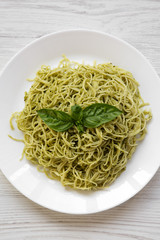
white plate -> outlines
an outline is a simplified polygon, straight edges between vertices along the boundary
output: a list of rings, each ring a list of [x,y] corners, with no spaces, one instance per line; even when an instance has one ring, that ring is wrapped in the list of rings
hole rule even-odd
[[[84,30],[74,30],[55,33],[45,36],[33,42],[19,52],[16,56],[12,58],[3,71],[0,78],[0,107],[1,111],[0,124],[0,166],[2,171],[7,178],[20,192],[33,201],[47,208],[62,212],[74,214],[84,214],[97,212],[114,207],[124,202],[133,196],[145,186],[153,176],[157,170],[160,164],[159,138],[160,136],[160,82],[156,73],[150,64],[142,54],[129,44],[108,34]],[[93,63],[93,59],[99,62],[110,62],[132,72],[137,81],[140,83],[140,91],[145,101],[150,103],[153,115],[153,119],[148,126],[148,133],[144,141],[139,145],[135,154],[128,164],[125,172],[107,189],[101,191],[91,192],[80,192],[68,188],[64,188],[58,181],[50,180],[43,174],[38,172],[37,169],[26,160],[19,161],[23,147],[23,143],[13,141],[6,135],[10,134],[16,137],[22,136],[20,132],[10,130],[9,121],[12,112],[18,111],[22,110],[24,102],[23,101],[24,91],[29,89],[31,84],[25,80],[29,77],[34,76],[36,72],[42,64],[49,64],[52,66],[57,64],[61,58],[64,53],[69,59],[81,62],[85,59],[85,63]]]

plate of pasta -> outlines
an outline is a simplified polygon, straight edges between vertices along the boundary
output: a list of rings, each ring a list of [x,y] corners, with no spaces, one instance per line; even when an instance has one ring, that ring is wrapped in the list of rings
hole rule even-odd
[[[125,202],[141,190],[153,177],[160,165],[160,155],[158,145],[158,141],[160,133],[160,114],[159,110],[160,100],[159,92],[160,86],[160,81],[154,69],[145,57],[137,50],[126,42],[106,33],[86,30],[69,30],[50,34],[32,42],[24,48],[11,59],[2,72],[0,77],[1,85],[0,94],[1,116],[1,132],[0,143],[1,147],[0,168],[12,185],[26,197],[40,205],[52,210],[73,214],[88,214],[107,210]]]

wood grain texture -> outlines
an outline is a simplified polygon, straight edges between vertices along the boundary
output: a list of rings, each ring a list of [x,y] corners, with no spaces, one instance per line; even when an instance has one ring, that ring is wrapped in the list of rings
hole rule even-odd
[[[15,53],[31,41],[45,34],[61,30],[78,28],[91,29],[107,32],[126,40],[142,52],[150,61],[160,76],[160,73],[160,4],[160,0],[111,0],[45,0],[0,0],[0,70]],[[80,216],[63,214],[45,209],[28,200],[15,189],[11,185],[0,172],[0,239],[5,240],[49,240],[53,239],[60,240],[77,240],[81,239],[88,240],[136,240],[160,240],[160,189],[159,185],[160,173],[160,169],[147,186],[139,193],[134,197],[125,203],[113,209],[92,215]]]

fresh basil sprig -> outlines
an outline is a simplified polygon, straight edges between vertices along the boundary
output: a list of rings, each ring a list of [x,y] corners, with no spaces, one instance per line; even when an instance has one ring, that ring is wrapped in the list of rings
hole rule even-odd
[[[84,132],[84,127],[91,128],[95,128],[114,119],[122,113],[122,111],[115,107],[114,106],[102,103],[95,103],[83,109],[78,105],[77,104],[71,107],[71,115],[68,114],[64,112],[52,109],[42,109],[37,111],[42,120],[52,129],[58,132],[62,132],[67,130],[75,125],[76,125],[79,131],[80,132]]]

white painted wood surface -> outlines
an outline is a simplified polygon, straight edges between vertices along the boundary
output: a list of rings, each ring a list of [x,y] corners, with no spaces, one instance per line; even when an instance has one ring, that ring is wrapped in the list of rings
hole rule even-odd
[[[84,28],[98,30],[113,34],[129,42],[143,53],[150,61],[160,76],[160,0],[56,0],[0,0],[0,71],[15,53],[31,41],[39,37],[48,33],[67,29]],[[77,240],[81,239],[88,240],[160,240],[160,170],[143,190],[130,200],[123,204],[111,210],[91,215],[79,216],[62,214],[48,210],[39,206],[27,199],[11,186],[11,185],[0,172],[0,240],[43,240],[41,239],[49,240]]]

